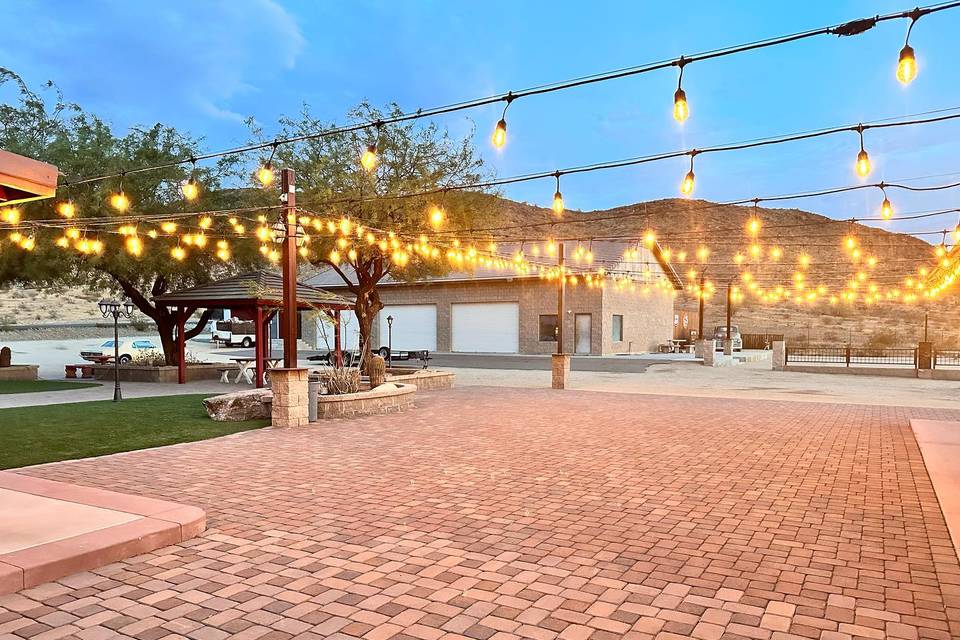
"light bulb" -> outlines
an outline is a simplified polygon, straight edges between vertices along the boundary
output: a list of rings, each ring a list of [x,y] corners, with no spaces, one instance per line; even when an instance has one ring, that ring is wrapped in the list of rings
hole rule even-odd
[[[904,85],[908,84],[916,77],[918,69],[913,48],[906,44],[900,52],[896,73],[897,79]]]
[[[125,194],[122,190],[111,195],[110,202],[111,206],[116,210],[120,212],[126,211],[130,205],[129,199],[125,195]]]
[[[198,224],[200,228],[205,230],[211,228],[213,221],[210,216],[202,216],[199,220]]]
[[[183,261],[186,257],[186,250],[179,245],[172,248],[170,252],[171,256],[178,261]]]
[[[856,172],[862,177],[869,175],[871,168],[871,163],[868,155],[865,150],[861,149],[857,156],[856,165]]]
[[[186,200],[191,201],[195,200],[199,195],[199,187],[196,181],[193,177],[191,177],[180,185],[182,194]]]
[[[143,242],[138,236],[133,235],[126,238],[125,242],[125,246],[128,253],[138,258],[142,254],[143,248]]]
[[[497,124],[493,133],[492,140],[493,145],[498,148],[502,148],[506,142],[506,129],[507,127],[505,119],[501,118]]]
[[[10,224],[18,224],[21,218],[21,213],[20,209],[15,207],[7,208],[2,210],[2,220]]]
[[[885,197],[882,203],[880,213],[881,211],[881,217],[885,220],[890,220],[894,214],[894,210],[891,203],[888,198]]]
[[[374,170],[378,162],[377,153],[377,144],[370,144],[362,155],[360,160],[361,164],[366,171],[370,172]]]
[[[684,90],[678,88],[674,97],[674,103],[673,116],[675,120],[682,123],[689,117],[689,109]]]
[[[564,213],[564,204],[561,192],[559,190],[555,192],[552,205],[552,208],[555,214],[559,216]]]
[[[446,217],[444,210],[439,206],[434,206],[431,210],[429,219],[430,223],[434,228],[438,228],[443,225]]]
[[[273,183],[275,177],[273,168],[271,163],[267,161],[264,165],[260,166],[257,172],[257,178],[263,187],[267,187]]]
[[[57,213],[63,217],[68,219],[74,217],[76,210],[75,203],[74,205],[73,201],[68,199],[69,200],[62,201],[57,204]]]
[[[681,192],[685,195],[689,195],[693,192],[695,181],[695,176],[692,170],[686,174],[681,184]]]

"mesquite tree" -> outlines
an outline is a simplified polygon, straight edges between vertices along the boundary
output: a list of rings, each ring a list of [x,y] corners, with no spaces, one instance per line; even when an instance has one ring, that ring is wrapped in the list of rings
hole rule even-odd
[[[444,229],[470,228],[490,222],[495,200],[480,192],[451,190],[427,196],[398,198],[394,196],[477,182],[487,177],[482,160],[472,145],[472,132],[458,139],[432,122],[416,120],[373,127],[355,132],[321,137],[278,147],[273,162],[275,166],[295,169],[298,191],[298,205],[324,216],[346,217],[365,226],[412,235],[432,231],[429,216],[432,206],[441,206],[445,213]],[[382,250],[377,246],[358,242],[353,245],[357,256],[351,260],[347,251],[339,251],[339,261],[331,258],[334,238],[320,233],[311,243],[311,260],[318,266],[334,270],[355,297],[361,344],[369,344],[374,318],[383,307],[377,286],[386,276],[407,281],[449,269],[445,259],[423,259],[413,252],[408,263],[401,267],[391,260],[392,249]],[[331,126],[314,117],[305,106],[297,118],[281,118],[278,138],[316,134]],[[356,122],[378,122],[384,118],[383,112],[363,102],[347,114],[350,120]],[[376,144],[377,162],[373,171],[361,166],[360,156],[372,144]],[[256,141],[265,140],[261,130],[250,122]],[[390,116],[401,113],[395,104],[387,112]]]
[[[116,134],[108,123],[66,101],[51,82],[42,94],[31,90],[14,72],[0,68],[0,84],[15,87],[19,98],[17,103],[0,105],[0,148],[58,166],[62,175],[57,199],[68,196],[76,203],[75,227],[89,238],[103,242],[103,252],[85,254],[53,244],[59,233],[30,223],[58,217],[53,200],[24,204],[20,234],[36,234],[35,249],[25,252],[5,241],[0,253],[0,284],[53,287],[81,286],[96,290],[109,290],[129,298],[144,315],[155,321],[167,364],[177,364],[174,313],[152,302],[153,297],[178,288],[197,285],[259,264],[262,258],[254,241],[233,242],[230,262],[220,261],[212,251],[218,227],[211,227],[209,247],[192,250],[182,262],[171,257],[170,250],[177,242],[176,233],[151,239],[145,233],[156,224],[137,225],[144,251],[137,257],[124,250],[125,238],[117,235],[115,226],[98,228],[96,223],[118,215],[108,204],[109,195],[119,188],[117,179],[70,187],[63,183],[71,177],[100,175],[187,158],[199,152],[200,141],[169,126],[134,127],[122,135]],[[124,177],[122,188],[132,204],[128,216],[218,209],[270,201],[254,190],[220,190],[221,179],[241,171],[238,158],[227,158],[195,168],[188,164]],[[202,188],[196,202],[184,202],[179,185],[193,172]],[[185,336],[189,339],[203,331],[212,311],[206,310]]]

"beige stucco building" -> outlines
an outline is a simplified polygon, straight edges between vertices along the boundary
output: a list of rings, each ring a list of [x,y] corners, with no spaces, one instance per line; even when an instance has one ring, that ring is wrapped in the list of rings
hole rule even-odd
[[[473,273],[453,272],[440,277],[411,282],[386,278],[377,287],[384,306],[374,324],[371,349],[389,345],[395,350],[425,349],[435,352],[550,354],[556,351],[557,283],[534,275],[520,275],[479,269]],[[642,253],[633,269],[643,272],[642,278],[620,284],[608,277],[604,286],[566,285],[564,324],[564,350],[568,353],[600,355],[652,351],[673,336],[675,294],[682,286],[679,276],[663,260],[658,248]],[[336,293],[350,293],[339,275],[330,270],[310,279],[308,283]],[[345,317],[344,348],[357,348],[356,318]],[[598,260],[605,255],[608,264],[621,256],[624,247],[622,243],[597,252]],[[305,322],[303,338],[323,349],[323,342]],[[613,265],[623,270],[631,267],[620,262]]]

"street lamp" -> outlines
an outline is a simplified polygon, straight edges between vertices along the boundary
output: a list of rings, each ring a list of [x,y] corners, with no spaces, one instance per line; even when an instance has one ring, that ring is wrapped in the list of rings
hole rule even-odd
[[[394,319],[392,315],[388,315],[387,319],[388,329],[388,364],[389,368],[392,368],[392,326]]]
[[[115,384],[113,401],[118,402],[122,399],[119,378],[119,350],[118,321],[121,316],[125,318],[130,318],[134,310],[134,306],[128,299],[121,302],[115,300],[103,299],[98,302],[99,309],[104,319],[112,315],[114,322],[114,362]]]

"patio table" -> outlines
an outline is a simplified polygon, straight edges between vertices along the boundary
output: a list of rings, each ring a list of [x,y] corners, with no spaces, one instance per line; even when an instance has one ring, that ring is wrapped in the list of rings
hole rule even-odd
[[[251,373],[255,368],[256,362],[256,358],[242,357],[233,357],[232,360],[238,363],[239,369],[234,383],[239,384],[241,380],[246,379],[248,384],[252,383],[255,373]],[[264,380],[266,382],[267,370],[277,367],[283,359],[280,358],[265,358],[266,369],[264,372]]]

